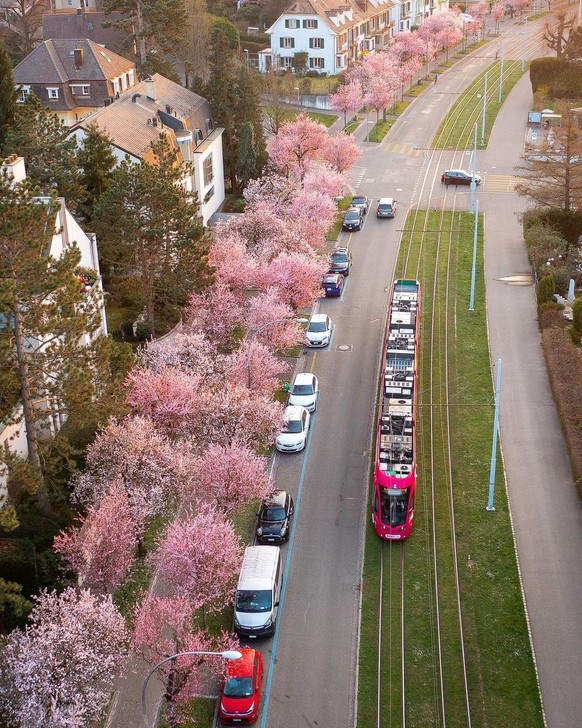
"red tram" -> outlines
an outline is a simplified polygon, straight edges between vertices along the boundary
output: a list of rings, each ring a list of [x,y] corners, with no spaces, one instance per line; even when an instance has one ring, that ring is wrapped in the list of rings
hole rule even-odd
[[[416,416],[420,321],[420,284],[417,280],[397,279],[394,283],[389,304],[388,319],[382,357],[381,389],[376,444],[374,475],[373,523],[377,536],[387,540],[402,540],[410,535],[414,521],[416,481]]]

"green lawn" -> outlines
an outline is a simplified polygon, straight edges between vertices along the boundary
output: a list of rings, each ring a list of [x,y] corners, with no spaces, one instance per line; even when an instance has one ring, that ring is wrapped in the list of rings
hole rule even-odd
[[[443,230],[439,249],[438,232],[423,232],[425,221],[422,213],[412,234],[410,217],[406,224],[407,250],[403,243],[395,276],[419,277],[423,290],[417,452],[419,455],[417,509],[413,536],[404,544],[383,544],[367,529],[358,696],[359,728],[376,727],[376,675],[380,549],[390,566],[385,568],[381,725],[400,726],[400,587],[399,560],[403,548],[406,561],[404,585],[406,728],[441,725],[441,706],[436,671],[434,569],[437,562],[446,726],[464,728],[466,725],[464,683],[460,669],[461,639],[458,631],[451,536],[451,497],[453,497],[468,689],[473,727],[490,725],[491,716],[503,716],[502,725],[542,728],[541,708],[521,595],[500,456],[497,459],[495,513],[486,512],[494,396],[488,354],[481,230],[480,225],[474,312],[468,312],[474,217],[468,213],[429,213],[426,220],[426,231]],[[429,421],[432,414],[435,424],[432,461],[435,477],[436,551],[433,552]],[[448,481],[446,414],[451,427],[452,496]],[[448,259],[448,231],[453,231],[452,253]],[[445,386],[448,381],[450,407],[445,407]],[[446,378],[444,351],[448,345],[448,380]],[[429,347],[434,314],[434,350]],[[433,286],[435,267],[438,264],[437,286]],[[448,338],[444,323],[448,304]],[[449,289],[446,288],[446,267],[449,266]],[[407,268],[404,255],[410,250]]]
[[[499,84],[501,76],[501,61],[494,62],[487,70],[477,77],[457,100],[438,130],[431,144],[432,148],[456,148],[461,147],[469,149],[474,147],[474,127],[477,123],[477,146],[485,149],[494,122],[505,99],[518,81],[528,69],[528,63],[525,71],[521,71],[521,62],[506,60],[504,64],[501,102],[499,102]],[[487,100],[485,112],[485,129],[484,144],[481,144],[482,118],[482,111],[485,94],[485,77],[487,73]]]

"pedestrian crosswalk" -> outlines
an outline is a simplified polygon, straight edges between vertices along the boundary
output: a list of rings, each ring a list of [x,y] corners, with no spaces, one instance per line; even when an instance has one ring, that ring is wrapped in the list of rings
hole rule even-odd
[[[521,181],[520,177],[512,175],[501,175],[489,174],[486,179],[485,191],[489,192],[504,193],[511,193],[515,191],[515,186]]]
[[[424,150],[423,149],[419,149],[417,145],[406,143],[402,144],[389,142],[384,145],[384,150],[391,153],[398,154],[418,156],[422,155]]]

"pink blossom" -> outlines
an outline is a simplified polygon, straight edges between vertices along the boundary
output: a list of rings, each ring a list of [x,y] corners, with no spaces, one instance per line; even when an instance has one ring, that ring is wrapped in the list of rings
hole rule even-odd
[[[187,313],[188,325],[192,331],[202,333],[216,346],[231,347],[233,343],[232,336],[233,330],[241,323],[244,317],[244,310],[240,299],[224,283],[216,282],[202,293],[192,295],[189,302]]]
[[[9,635],[3,648],[0,663],[0,681],[4,688],[0,692],[0,704],[4,712],[15,724],[32,728],[51,726],[62,728],[81,728],[102,717],[118,671],[126,659],[128,638],[123,619],[109,596],[99,597],[85,590],[78,593],[71,587],[59,594],[46,592],[35,598],[37,603],[31,614],[25,631],[16,630]]]
[[[203,608],[208,612],[220,611],[232,601],[242,557],[242,546],[232,524],[224,515],[209,504],[197,503],[193,514],[178,519],[172,522],[158,541],[156,549],[149,558],[154,567],[164,575],[164,582],[172,594],[186,597],[195,610]]]
[[[345,172],[351,168],[357,160],[361,159],[362,153],[353,137],[345,134],[342,131],[329,136],[327,145],[322,149],[322,158],[328,162],[334,170],[341,174]]]
[[[288,301],[293,307],[298,308],[311,305],[320,294],[322,276],[327,271],[328,265],[327,259],[313,254],[309,256],[295,253],[279,255],[265,270],[264,277],[270,286],[275,286],[279,289],[282,299]]]
[[[321,151],[327,143],[327,129],[321,124],[316,123],[304,114],[299,114],[295,120],[284,124],[277,135],[272,138],[269,143],[269,149],[270,159],[278,172],[301,182],[310,164],[321,156]]]
[[[341,111],[344,115],[344,127],[347,125],[347,113],[355,113],[363,104],[362,88],[360,83],[356,80],[352,80],[340,85],[335,93],[330,96],[330,104],[331,108]]]

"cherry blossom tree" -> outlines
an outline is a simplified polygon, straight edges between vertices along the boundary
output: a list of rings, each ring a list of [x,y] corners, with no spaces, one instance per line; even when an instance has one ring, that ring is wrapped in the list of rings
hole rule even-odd
[[[168,367],[182,368],[204,382],[219,383],[224,377],[226,359],[217,352],[215,346],[201,333],[190,332],[185,326],[181,332],[166,338],[148,343],[139,353],[139,361],[145,367],[155,372],[159,372]]]
[[[344,116],[344,129],[347,125],[347,114],[356,112],[363,106],[363,98],[361,84],[357,81],[349,81],[340,85],[336,92],[330,96],[330,104],[331,108],[336,109],[342,112]]]
[[[325,126],[314,121],[304,114],[299,114],[295,120],[288,122],[281,127],[278,134],[271,138],[268,146],[270,159],[278,172],[301,182],[312,162],[321,156],[322,149],[326,146],[328,134]]]
[[[113,420],[97,436],[94,441],[87,449],[86,459],[87,469],[74,483],[73,501],[96,508],[114,485],[126,492],[139,536],[142,536],[145,520],[163,510],[174,495],[183,476],[181,464],[176,458],[168,436],[163,434],[165,428],[170,435],[173,425],[179,426],[179,415],[188,410],[187,393],[193,390],[192,400],[197,398],[198,378],[179,369],[165,369],[159,374],[150,370],[137,367],[129,375],[129,402],[141,415],[129,417],[120,422]],[[148,414],[156,414],[157,421],[147,418]],[[150,406],[153,399],[157,407]],[[172,372],[173,377],[165,373]]]
[[[81,728],[102,717],[117,673],[126,658],[128,637],[123,619],[109,596],[99,597],[86,590],[78,592],[71,587],[60,593],[44,593],[35,598],[37,603],[30,615],[30,622],[24,631],[16,630],[8,636],[2,650],[0,662],[0,706],[6,715],[14,724],[31,728],[44,728],[51,726],[62,728]]]
[[[283,350],[296,345],[303,339],[301,327],[295,319],[294,309],[286,300],[286,296],[276,286],[268,285],[265,291],[253,296],[248,311],[245,326],[247,333],[265,344],[270,343],[272,347]],[[305,256],[299,256],[302,260]]]
[[[331,169],[326,165],[319,165],[309,170],[304,178],[303,188],[296,196],[290,207],[290,222],[296,219],[297,208],[301,206],[314,216],[318,218],[325,217],[325,224],[333,222],[337,207],[331,202],[344,193],[349,184],[349,179],[344,173],[340,173],[337,168]],[[311,247],[317,249],[322,246],[310,242],[310,235],[305,235]]]
[[[232,348],[234,344],[233,337],[233,332],[242,322],[244,318],[244,311],[240,300],[226,284],[217,281],[203,292],[191,296],[187,310],[188,325],[193,332],[203,333],[215,346],[225,349]]]
[[[401,63],[413,58],[420,58],[424,57],[425,51],[425,42],[420,34],[415,31],[403,31],[395,35],[389,50],[392,55]]]
[[[386,77],[379,76],[373,78],[368,84],[366,93],[364,98],[367,105],[371,107],[376,113],[376,121],[378,121],[380,111],[385,111],[394,100],[394,96],[397,86],[394,77],[388,84]]]
[[[296,194],[299,187],[296,182],[278,173],[274,168],[269,168],[261,178],[249,182],[243,193],[245,199],[247,204],[247,209],[252,209],[257,203],[261,202],[269,204],[275,210],[285,211]]]
[[[328,270],[328,260],[320,256],[314,255],[308,256],[295,253],[279,255],[264,271],[264,278],[268,285],[278,287],[281,297],[295,307],[299,307],[310,304],[320,295],[322,275]]]
[[[491,14],[495,22],[495,32],[498,33],[499,31],[499,24],[504,15],[506,6],[503,0],[499,0],[493,4],[491,8]]]
[[[194,478],[198,485],[200,492],[205,494],[216,503],[219,508],[227,514],[231,514],[237,511],[243,503],[247,503],[259,498],[264,498],[272,491],[273,485],[266,471],[266,460],[252,451],[249,446],[235,442],[228,445],[211,444],[208,448],[198,459],[194,467]]]
[[[229,362],[226,374],[226,379],[229,384],[234,385],[249,379],[249,371],[251,386],[254,391],[264,395],[270,396],[278,387],[278,376],[282,367],[280,359],[274,355],[270,348],[254,338],[244,340],[240,348],[229,356]],[[255,373],[260,373],[259,377]]]
[[[123,581],[135,559],[138,531],[128,499],[127,493],[114,487],[101,501],[97,508],[90,508],[86,517],[80,519],[82,525],[70,529],[55,537],[53,549],[62,556],[69,567],[77,573],[81,584],[95,591],[110,593]]]
[[[156,550],[150,554],[150,561],[157,570],[164,575],[164,581],[171,594],[186,597],[195,610],[203,609],[205,613],[220,611],[232,601],[242,558],[243,548],[231,521],[227,520],[223,512],[217,510],[213,505],[197,502],[194,507],[194,512],[171,523],[158,541]]]
[[[362,153],[353,137],[342,132],[328,136],[328,140],[327,144],[322,151],[322,158],[327,161],[334,170],[341,174],[347,171],[353,166],[355,162],[361,158]]]
[[[161,597],[149,594],[137,606],[134,618],[134,647],[152,667],[167,657],[181,652],[220,651],[239,648],[238,639],[232,634],[223,632],[217,635],[210,635],[206,630],[197,629],[193,606],[186,597]],[[172,728],[179,728],[179,706],[191,698],[216,692],[218,677],[224,667],[219,657],[194,655],[169,661],[157,669],[156,674],[164,679],[167,708],[167,718]]]

